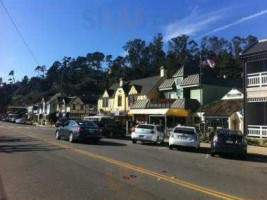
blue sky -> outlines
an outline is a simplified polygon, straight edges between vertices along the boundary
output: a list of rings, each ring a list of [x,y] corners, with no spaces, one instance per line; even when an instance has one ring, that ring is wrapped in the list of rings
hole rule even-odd
[[[166,42],[169,38],[182,34],[188,34],[194,39],[199,41],[202,35],[217,35],[229,39],[235,35],[244,36],[251,34],[256,36],[260,39],[267,38],[267,0],[233,0],[229,1],[219,0],[144,0],[44,0],[2,0],[15,21],[26,41],[37,59],[39,64],[49,67],[56,60],[60,60],[65,56],[76,57],[80,55],[86,55],[88,52],[99,51],[116,56],[125,54],[122,47],[127,41],[136,38],[140,38],[149,41],[158,33],[163,33]],[[18,80],[25,75],[32,76],[37,74],[33,70],[37,65],[20,38],[4,10],[1,4],[0,5],[0,76],[7,80],[9,71],[13,69]]]

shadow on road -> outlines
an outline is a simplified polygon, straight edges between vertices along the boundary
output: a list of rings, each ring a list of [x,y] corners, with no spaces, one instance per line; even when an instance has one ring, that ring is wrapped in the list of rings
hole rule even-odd
[[[31,142],[36,141],[35,139],[27,137],[18,137],[4,136],[0,136],[0,144],[3,143],[18,142]]]
[[[31,138],[25,137],[18,137],[4,136],[0,136],[0,153],[14,153],[21,152],[40,151],[54,151],[64,149],[54,146],[50,145],[31,143],[34,142],[37,140]]]
[[[242,159],[239,157],[235,155],[223,154],[219,155],[220,158],[232,160],[240,160],[246,162],[252,162],[267,163],[267,156],[265,155],[250,153],[248,153],[246,159]]]

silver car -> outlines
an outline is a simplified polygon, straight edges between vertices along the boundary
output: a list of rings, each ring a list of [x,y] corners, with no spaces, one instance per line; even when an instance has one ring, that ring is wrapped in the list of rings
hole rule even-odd
[[[200,145],[200,142],[198,134],[195,127],[183,126],[176,126],[171,133],[169,139],[169,149],[173,149],[173,147],[183,146],[186,147],[192,147],[196,149],[198,149]]]

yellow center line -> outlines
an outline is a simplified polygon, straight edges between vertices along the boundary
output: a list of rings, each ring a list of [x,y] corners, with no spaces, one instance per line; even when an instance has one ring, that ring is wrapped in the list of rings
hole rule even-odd
[[[21,133],[30,137],[33,138],[40,140],[52,145],[59,146],[74,152],[90,157],[104,161],[113,164],[129,169],[133,170],[137,172],[158,178],[167,182],[168,182],[187,188],[215,197],[222,199],[229,200],[244,200],[244,199],[231,195],[211,189],[191,183],[182,180],[169,176],[164,175],[147,169],[136,166],[129,163],[109,158],[110,157],[103,156],[74,147],[70,147],[69,145],[66,145],[46,139],[41,138],[36,136],[34,136],[30,133],[20,130],[19,131],[14,128],[9,128],[18,133]]]

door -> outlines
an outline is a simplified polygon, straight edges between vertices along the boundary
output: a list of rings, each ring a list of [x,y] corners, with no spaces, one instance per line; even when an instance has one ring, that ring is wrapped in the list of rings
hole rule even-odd
[[[68,129],[70,122],[71,121],[66,121],[68,122],[65,122],[63,127],[62,127],[60,131],[61,131],[61,136],[64,138],[68,138]]]

